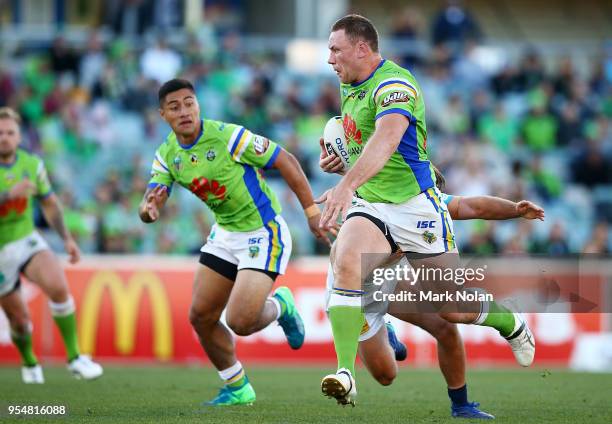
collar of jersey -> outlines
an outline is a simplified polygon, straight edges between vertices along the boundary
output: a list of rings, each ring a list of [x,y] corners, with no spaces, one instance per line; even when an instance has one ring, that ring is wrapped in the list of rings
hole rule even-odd
[[[18,156],[18,152],[16,152],[15,155],[15,157],[12,163],[8,164],[0,163],[0,167],[3,168],[11,168],[17,162]]]
[[[188,150],[194,146],[199,141],[203,134],[204,128],[204,124],[202,119],[201,122],[201,128],[200,132],[198,136],[194,141],[194,142],[189,145],[182,145],[178,139],[178,136],[176,140],[178,145],[183,149],[186,150]]]
[[[382,59],[381,61],[373,72],[365,79],[359,82],[354,83],[350,83],[352,87],[356,87],[364,83],[373,77],[373,76],[378,69],[382,67],[386,60],[387,59]]]

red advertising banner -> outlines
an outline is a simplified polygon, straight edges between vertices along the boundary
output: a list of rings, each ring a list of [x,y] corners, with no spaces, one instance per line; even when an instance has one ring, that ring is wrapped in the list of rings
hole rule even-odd
[[[208,361],[188,321],[193,275],[198,263],[196,259],[133,256],[120,258],[90,257],[77,266],[67,267],[66,272],[77,307],[79,340],[82,351],[102,360],[179,362]],[[237,338],[237,352],[242,361],[286,363],[333,362],[335,357],[330,326],[324,311],[326,259],[310,259],[292,262],[286,275],[278,279],[277,285],[286,285],[292,288],[307,331],[306,342],[302,349],[294,351],[289,348],[280,327],[273,325],[252,336]],[[567,313],[541,314],[529,314],[528,319],[537,341],[536,364],[567,366],[570,361],[580,335],[598,334],[606,330],[607,315],[598,313],[573,313],[570,309]],[[59,333],[55,327],[48,308],[46,298],[35,285],[25,282],[23,292],[33,319],[35,350],[43,360],[64,360],[64,352]],[[472,326],[460,326],[469,361],[474,364],[493,365],[513,365],[514,360],[506,342],[491,328]],[[436,345],[431,336],[408,324],[395,321],[398,335],[408,344],[411,363],[420,366],[436,365]],[[8,324],[4,315],[0,313],[0,362],[18,362],[18,355],[11,343]]]

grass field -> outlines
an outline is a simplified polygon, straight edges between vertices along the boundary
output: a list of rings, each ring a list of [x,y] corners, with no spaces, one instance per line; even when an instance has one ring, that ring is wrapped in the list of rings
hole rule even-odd
[[[248,368],[248,373],[259,398],[253,406],[214,408],[200,406],[201,401],[214,397],[219,383],[216,373],[211,368],[173,367],[116,367],[107,366],[104,377],[94,382],[74,381],[62,367],[45,369],[46,384],[39,386],[26,386],[21,383],[18,368],[0,367],[0,422],[91,422],[130,423],[173,422],[238,423],[350,423],[355,424],[378,423],[434,423],[457,422],[450,417],[445,385],[438,371],[403,369],[392,386],[381,387],[362,370],[358,371],[359,400],[356,407],[341,407],[320,394],[319,379],[330,370],[317,368]],[[612,375],[572,373],[563,371],[513,370],[509,371],[471,371],[469,375],[470,399],[481,402],[483,409],[496,415],[498,423],[612,423]],[[8,414],[8,405],[66,405],[68,414],[60,417],[41,416],[13,417]]]

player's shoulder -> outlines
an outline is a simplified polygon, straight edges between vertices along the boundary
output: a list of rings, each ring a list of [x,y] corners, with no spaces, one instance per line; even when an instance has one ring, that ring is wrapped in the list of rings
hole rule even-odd
[[[204,135],[208,138],[213,138],[218,139],[227,143],[228,139],[231,138],[233,134],[243,128],[243,127],[237,124],[214,120],[206,119],[203,120],[204,124]]]
[[[18,165],[26,166],[32,166],[37,167],[44,163],[42,157],[23,148],[18,148],[17,151],[16,160]]]
[[[205,127],[205,131],[208,131],[207,139],[212,139],[225,145],[229,152],[233,153],[239,145],[244,145],[245,141],[249,139],[252,134],[247,128],[239,124],[210,120]]]
[[[376,87],[386,84],[397,82],[406,84],[412,87],[413,89],[418,90],[418,84],[416,79],[412,73],[407,69],[390,60],[386,59],[382,66],[377,71],[374,75],[373,82]]]
[[[156,154],[163,157],[169,154],[172,154],[178,145],[178,140],[177,142],[176,134],[172,131],[166,136],[163,142],[159,145],[156,151]]]

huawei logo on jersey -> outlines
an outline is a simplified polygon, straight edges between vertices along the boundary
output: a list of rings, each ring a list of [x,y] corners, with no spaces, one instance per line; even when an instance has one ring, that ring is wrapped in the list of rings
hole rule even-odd
[[[0,217],[4,217],[8,215],[11,211],[15,211],[19,215],[23,214],[27,208],[28,203],[28,199],[24,197],[25,198],[20,198],[12,199],[1,204],[0,205]]]
[[[218,181],[214,180],[210,181],[203,177],[199,178],[194,178],[189,186],[189,190],[193,193],[199,198],[204,201],[208,201],[210,195],[212,194],[216,199],[221,200],[225,199],[226,192],[226,188],[224,185],[220,185]]]
[[[362,136],[361,131],[357,129],[356,123],[349,114],[345,114],[343,121],[343,126],[345,137],[347,140],[347,144],[354,142],[360,145],[362,144]]]

